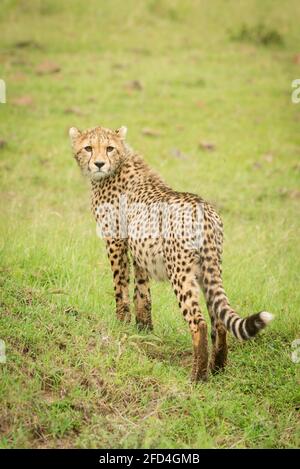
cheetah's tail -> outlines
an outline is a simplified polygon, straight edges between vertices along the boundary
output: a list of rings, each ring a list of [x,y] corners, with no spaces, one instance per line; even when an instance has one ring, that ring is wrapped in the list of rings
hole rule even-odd
[[[221,310],[219,317],[222,321],[226,327],[228,331],[232,332],[237,339],[242,340],[247,340],[253,337],[264,328],[273,319],[273,315],[270,312],[264,311],[251,315],[246,318],[242,318],[231,309],[231,313],[224,315],[224,310]],[[221,318],[224,317],[224,319]]]
[[[263,311],[252,315],[246,318],[241,318],[230,306],[222,285],[221,285],[215,290],[209,287],[206,291],[206,297],[208,306],[214,313],[215,317],[222,321],[228,331],[232,333],[237,338],[240,340],[247,340],[253,337],[269,323],[273,319],[273,315],[267,311]]]

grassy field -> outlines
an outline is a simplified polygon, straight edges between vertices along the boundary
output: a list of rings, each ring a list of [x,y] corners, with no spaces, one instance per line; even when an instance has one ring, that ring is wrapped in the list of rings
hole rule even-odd
[[[0,76],[7,85],[7,104],[0,104],[1,292],[0,337],[6,343],[6,364],[0,364],[0,444],[1,448],[23,447],[216,448],[299,447],[300,365],[291,361],[291,342],[300,337],[299,248],[300,105],[291,103],[291,81],[300,77],[299,33],[300,13],[298,0],[280,1],[178,1],[165,0],[133,1],[24,1],[2,0],[0,14]],[[190,335],[169,285],[152,283],[154,334],[138,333],[134,325],[119,325],[114,316],[114,298],[110,269],[102,242],[98,239],[90,211],[88,187],[72,158],[67,129],[73,125],[84,128],[102,125],[113,128],[128,125],[128,141],[175,189],[197,193],[215,204],[225,224],[224,283],[231,302],[243,316],[262,310],[272,311],[277,318],[256,340],[242,344],[230,337],[229,363],[226,371],[197,386],[190,385],[191,349]],[[207,150],[205,141],[213,144],[213,150]]]

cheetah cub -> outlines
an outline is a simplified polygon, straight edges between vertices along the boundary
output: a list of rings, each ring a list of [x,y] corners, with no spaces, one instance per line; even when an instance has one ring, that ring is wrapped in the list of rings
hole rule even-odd
[[[198,196],[190,193],[174,191],[154,172],[150,169],[143,159],[128,146],[125,140],[127,130],[125,126],[115,130],[99,127],[82,131],[72,127],[69,132],[75,159],[82,171],[90,180],[92,195],[92,211],[96,219],[98,232],[104,238],[113,276],[117,317],[122,321],[130,322],[129,292],[129,252],[132,259],[134,274],[134,299],[136,323],[139,328],[152,329],[151,302],[149,283],[150,278],[170,281],[182,313],[189,326],[193,345],[192,381],[207,380],[209,367],[215,373],[225,366],[227,358],[226,334],[229,330],[237,339],[245,340],[255,336],[273,318],[270,313],[264,311],[242,319],[230,305],[223,286],[221,262],[223,235],[222,221],[211,205]],[[200,288],[203,291],[211,322],[212,354],[209,362],[207,325],[199,305]]]

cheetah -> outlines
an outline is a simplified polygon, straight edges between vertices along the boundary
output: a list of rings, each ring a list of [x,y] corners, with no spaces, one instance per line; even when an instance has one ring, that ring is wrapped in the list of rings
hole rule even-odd
[[[101,235],[104,239],[113,275],[117,318],[122,321],[131,322],[129,297],[130,258],[134,269],[134,302],[137,328],[152,330],[150,279],[167,280],[171,283],[181,311],[190,329],[193,350],[192,381],[207,380],[209,369],[213,373],[223,370],[227,361],[227,330],[241,341],[254,337],[273,317],[271,313],[263,311],[242,319],[230,305],[222,283],[222,270],[221,266],[223,235],[222,221],[212,206],[197,195],[172,190],[126,142],[126,126],[116,130],[100,127],[81,131],[73,126],[69,132],[74,156],[81,170],[90,179],[92,198],[92,211]],[[199,290],[203,291],[211,323],[212,354],[209,360],[207,323],[199,307]]]

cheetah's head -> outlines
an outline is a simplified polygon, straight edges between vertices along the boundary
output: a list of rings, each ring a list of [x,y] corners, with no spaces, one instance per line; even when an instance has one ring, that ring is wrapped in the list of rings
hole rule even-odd
[[[114,173],[119,166],[126,151],[125,137],[127,132],[127,127],[122,127],[116,130],[113,130],[101,127],[97,127],[93,129],[89,129],[85,131],[81,131],[74,127],[69,130],[70,136],[75,159],[76,159],[83,173],[88,176],[93,180],[98,180]]]

